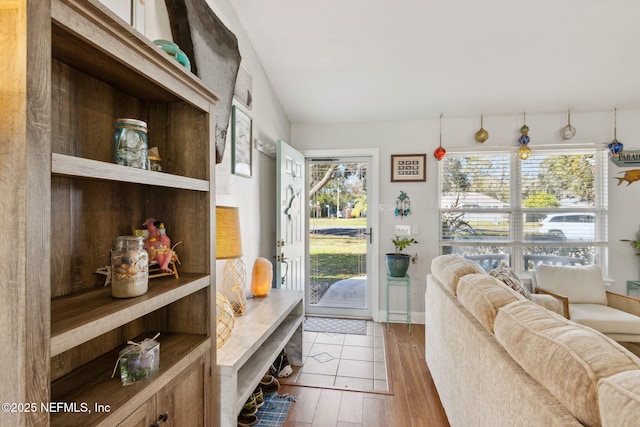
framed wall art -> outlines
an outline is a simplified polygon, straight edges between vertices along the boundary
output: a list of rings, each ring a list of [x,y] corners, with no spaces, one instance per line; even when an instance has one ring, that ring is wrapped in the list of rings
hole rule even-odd
[[[404,154],[400,155],[391,155],[391,182],[422,182],[426,181],[426,154]]]
[[[231,161],[232,169],[232,173],[238,175],[248,177],[252,177],[252,120],[250,116],[241,109],[237,108],[234,104],[232,108],[232,157]]]
[[[234,98],[249,110],[253,109],[252,108],[252,75],[247,66],[245,62],[241,62],[237,75],[236,80],[234,91]]]

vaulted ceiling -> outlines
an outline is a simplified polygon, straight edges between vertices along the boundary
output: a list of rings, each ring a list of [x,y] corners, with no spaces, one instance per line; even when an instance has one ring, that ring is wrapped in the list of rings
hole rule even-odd
[[[555,113],[565,111],[597,111],[640,108],[640,2],[635,0],[269,0],[231,0],[243,25],[288,116],[293,123],[358,122],[429,118],[443,113],[448,116],[500,115],[521,113]]]

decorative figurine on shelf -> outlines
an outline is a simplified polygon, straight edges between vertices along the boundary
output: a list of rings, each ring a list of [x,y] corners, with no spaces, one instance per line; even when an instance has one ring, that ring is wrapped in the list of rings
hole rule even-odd
[[[145,243],[145,247],[151,260],[157,261],[162,272],[167,273],[173,273],[173,272],[169,265],[176,253],[171,248],[171,239],[166,234],[164,224],[152,218],[146,220],[143,226],[145,226],[149,233]]]

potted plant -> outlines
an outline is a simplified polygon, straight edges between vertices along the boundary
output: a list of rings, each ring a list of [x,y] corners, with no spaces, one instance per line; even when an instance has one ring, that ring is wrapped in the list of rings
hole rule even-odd
[[[628,242],[632,244],[635,248],[636,250],[640,250],[640,241],[625,239],[621,239],[620,241],[624,242]],[[640,256],[640,252],[639,252],[635,254],[638,256]]]
[[[396,277],[404,277],[407,273],[411,259],[411,255],[403,254],[402,251],[409,246],[415,243],[419,243],[413,238],[394,236],[392,242],[395,247],[395,253],[386,253],[386,265],[389,276]]]

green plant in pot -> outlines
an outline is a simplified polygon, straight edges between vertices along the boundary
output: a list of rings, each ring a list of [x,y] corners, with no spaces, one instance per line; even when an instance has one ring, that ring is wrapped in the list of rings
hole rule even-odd
[[[411,260],[411,255],[402,253],[403,250],[414,243],[418,243],[414,238],[394,236],[392,242],[395,247],[395,253],[386,253],[386,265],[389,276],[396,277],[404,277],[407,273]]]
[[[634,246],[636,250],[640,250],[640,241],[625,239],[621,239],[620,241],[624,242],[628,242],[632,244],[632,246]],[[640,252],[639,252],[635,254],[638,256],[640,256]]]

